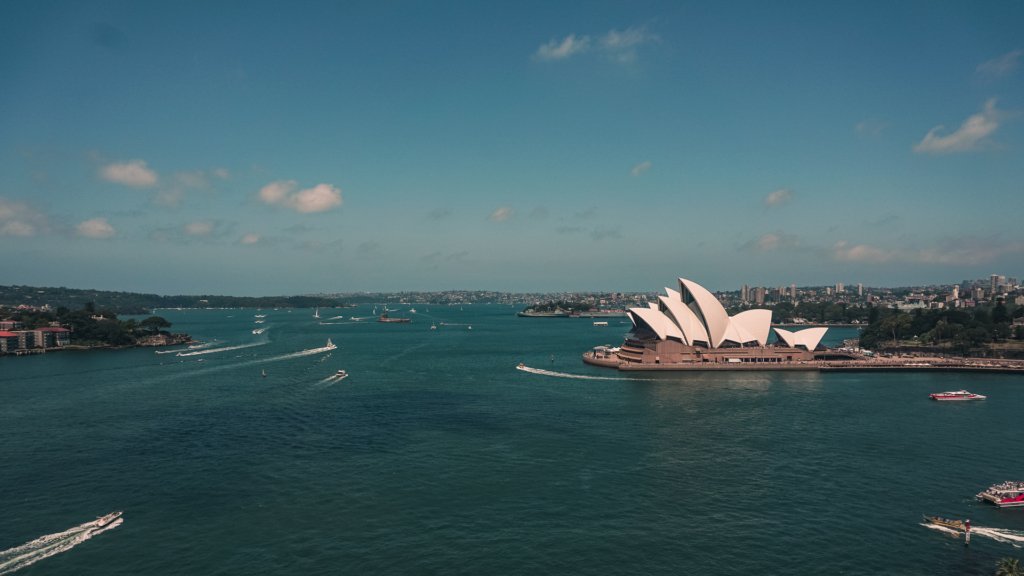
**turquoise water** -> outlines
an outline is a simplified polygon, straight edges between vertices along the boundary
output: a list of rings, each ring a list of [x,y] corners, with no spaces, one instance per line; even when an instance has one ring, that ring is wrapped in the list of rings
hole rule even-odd
[[[974,502],[973,494],[996,481],[1024,478],[1024,460],[1016,447],[1024,419],[1024,377],[1013,375],[759,373],[626,375],[581,364],[579,354],[596,344],[619,343],[627,324],[595,328],[590,319],[522,319],[509,306],[426,307],[407,326],[327,319],[333,316],[370,316],[372,309],[321,310],[322,326],[306,311],[267,311],[266,334],[252,335],[254,310],[160,311],[178,329],[215,343],[212,348],[254,346],[182,358],[143,349],[0,359],[0,551],[74,527],[113,510],[124,510],[124,524],[17,571],[18,575],[221,574],[929,574],[991,574],[997,558],[1024,554],[1010,543],[976,535],[971,547],[919,524],[922,513],[971,518],[974,525],[1024,533],[1024,510],[1000,510]],[[953,405],[930,402],[927,393],[962,388],[988,395],[988,401]],[[519,361],[538,368],[605,379],[559,378],[514,370]],[[332,352],[294,353],[321,347],[329,336],[340,347]],[[340,382],[324,381],[339,368],[352,374]],[[833,343],[853,332],[833,333]],[[449,323],[429,331],[431,321]]]

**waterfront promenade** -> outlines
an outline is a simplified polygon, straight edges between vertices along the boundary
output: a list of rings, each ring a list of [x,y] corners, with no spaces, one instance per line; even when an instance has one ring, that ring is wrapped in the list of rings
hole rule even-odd
[[[995,373],[1024,373],[1024,360],[975,358],[925,357],[898,357],[868,358],[860,360],[816,360],[787,363],[718,363],[712,362],[664,364],[645,364],[624,362],[614,357],[597,355],[591,350],[582,355],[583,362],[587,364],[626,371],[684,372],[691,371],[735,371],[739,372],[790,371],[850,372],[859,371],[872,372],[893,371],[972,372]]]

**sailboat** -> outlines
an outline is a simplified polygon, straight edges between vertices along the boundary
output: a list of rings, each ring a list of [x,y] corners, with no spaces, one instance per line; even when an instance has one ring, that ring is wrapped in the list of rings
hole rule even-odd
[[[318,319],[320,318],[319,311],[318,307],[316,307],[315,312],[313,316],[313,318]]]
[[[330,338],[328,338],[325,347],[326,349],[333,350],[337,348],[337,345],[333,344]]]
[[[267,374],[265,369],[263,369],[261,373],[261,376],[265,378],[266,376],[267,378]]]

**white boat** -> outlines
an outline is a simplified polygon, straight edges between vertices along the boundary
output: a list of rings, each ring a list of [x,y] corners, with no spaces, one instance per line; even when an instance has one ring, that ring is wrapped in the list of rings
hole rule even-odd
[[[268,328],[262,327],[252,330],[252,334],[257,335],[262,334]]]
[[[607,326],[609,325],[607,321],[594,321],[593,324],[595,326]]]
[[[103,527],[108,525],[112,522],[121,517],[123,513],[122,511],[117,511],[106,515],[99,517],[93,522],[94,526],[99,527]]]
[[[437,325],[436,324],[432,324],[430,328],[430,330],[435,330],[437,329]]]
[[[344,370],[340,369],[335,373],[334,378],[341,380],[348,377],[348,373]]]
[[[258,324],[262,324],[266,322],[263,320],[257,320],[253,323]]]
[[[318,319],[320,318],[319,311],[318,307],[317,307],[313,316],[313,318]]]
[[[417,313],[416,309],[414,308],[410,308],[409,311],[410,314],[414,314]]]
[[[328,338],[325,347],[326,349],[333,350],[337,348],[337,345],[333,344],[330,338]]]
[[[958,391],[952,391],[930,394],[929,397],[934,400],[939,401],[959,401],[982,400],[986,399],[985,395],[975,394],[965,390],[960,390]]]
[[[261,376],[265,378],[267,375],[266,371],[264,368],[261,373]]]

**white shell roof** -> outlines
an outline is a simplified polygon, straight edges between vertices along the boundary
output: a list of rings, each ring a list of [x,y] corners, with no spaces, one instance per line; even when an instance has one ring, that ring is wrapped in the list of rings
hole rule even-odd
[[[729,317],[724,308],[711,292],[695,282],[682,278],[678,278],[681,288],[691,295],[702,316],[709,335],[711,339],[711,347],[716,348],[724,341],[729,323]]]
[[[817,327],[815,328],[809,328],[798,331],[791,331],[779,328],[774,328],[776,333],[783,341],[787,346],[794,347],[801,345],[805,346],[807,350],[814,351],[827,331],[827,327]]]

